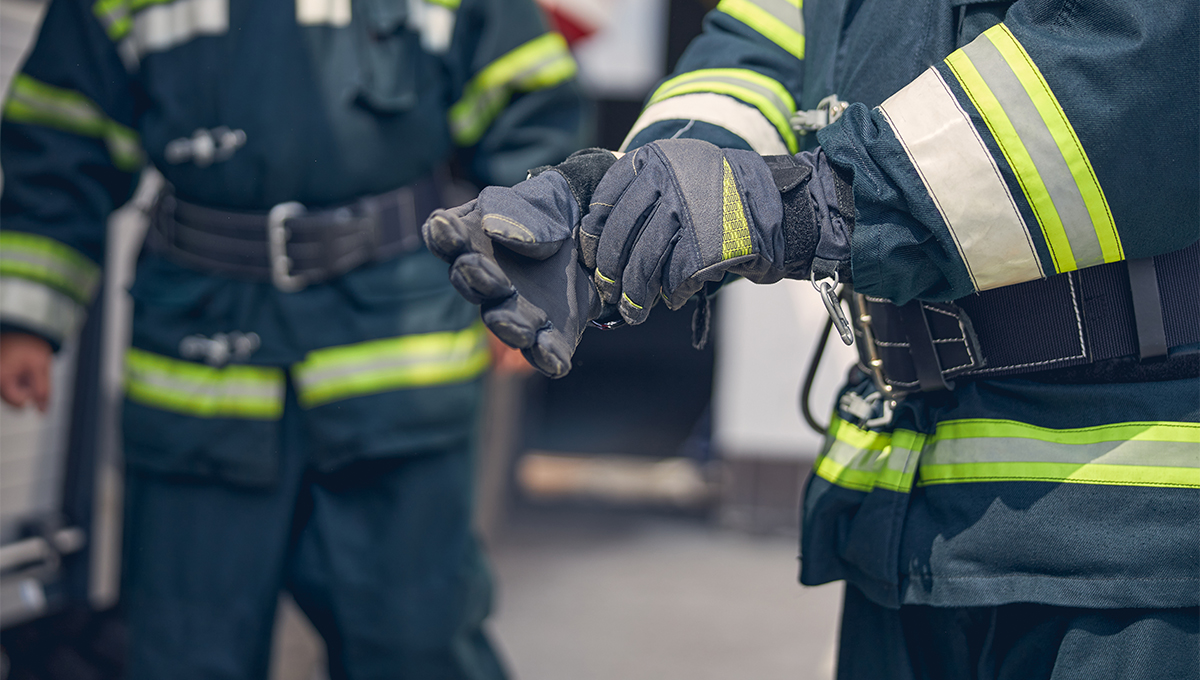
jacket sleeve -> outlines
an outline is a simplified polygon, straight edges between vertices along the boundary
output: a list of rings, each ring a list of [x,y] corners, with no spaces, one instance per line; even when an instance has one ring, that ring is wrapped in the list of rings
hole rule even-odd
[[[674,137],[703,139],[722,147],[751,149],[770,156],[797,152],[801,148],[791,124],[802,89],[805,40],[800,0],[723,0],[705,17],[703,33],[693,40],[678,62],[675,73],[656,88],[622,146],[622,151],[635,148],[655,140]]]
[[[530,0],[463,0],[451,50],[456,72],[452,78],[453,102],[448,113],[452,136],[474,181],[484,185],[511,185],[525,179],[529,168],[556,163],[587,143],[590,131],[586,105],[575,79],[577,67],[562,35],[547,31],[542,11]]]
[[[1076,2],[1021,0],[1012,6],[1003,21],[936,64],[873,110],[857,104],[817,136],[830,160],[853,171],[857,224],[850,243],[855,290],[902,303],[914,298],[943,300],[1115,261],[1148,257],[1183,248],[1198,239],[1198,191],[1200,184],[1197,50],[1198,4],[1166,0],[1080,0]]]
[[[48,7],[34,48],[9,89],[0,126],[0,163],[5,175],[0,207],[0,324],[6,329],[36,333],[58,346],[77,330],[99,283],[108,214],[130,197],[143,156],[134,126],[135,100],[129,78],[106,27],[82,0],[55,0]],[[95,6],[120,4],[98,2]]]

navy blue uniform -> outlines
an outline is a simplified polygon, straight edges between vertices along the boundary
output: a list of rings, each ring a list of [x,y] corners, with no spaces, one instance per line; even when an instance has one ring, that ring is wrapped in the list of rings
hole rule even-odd
[[[499,666],[479,627],[489,603],[486,569],[468,529],[472,438],[489,351],[476,311],[448,286],[445,265],[421,248],[295,292],[185,266],[157,252],[143,252],[132,291],[135,327],[126,365],[125,443],[129,497],[125,599],[132,625],[132,677],[256,677],[265,670],[276,592],[286,586],[326,637],[334,677],[499,677]],[[277,204],[296,201],[315,211],[428,180],[452,155],[478,184],[509,184],[523,179],[527,168],[555,162],[583,143],[583,109],[565,40],[547,31],[532,0],[267,0],[55,0],[5,103],[0,145],[5,176],[0,237],[0,324],[61,344],[76,331],[100,279],[107,215],[130,197],[142,167],[155,166],[180,200],[207,208],[263,214]]]
[[[947,301],[1046,278],[1074,288],[1072,273],[1099,265],[1178,252],[1200,237],[1197,32],[1200,20],[1196,3],[1026,0],[999,3],[874,1],[801,3],[797,0],[722,0],[670,78],[654,92],[625,147],[679,135],[775,156],[819,144],[832,163],[852,173],[856,221],[847,253],[816,253],[829,260],[850,260],[854,291],[878,302]],[[964,381],[950,392],[910,394],[878,422],[858,407],[885,402],[866,373],[857,372],[845,390],[804,499],[801,582],[812,585],[843,579],[848,583],[839,677],[1096,677],[1185,677],[1198,674],[1196,611],[1200,590],[1200,384],[1192,373],[1168,375],[1146,368],[1123,372],[1125,382],[1106,381],[1103,371]],[[795,133],[791,119],[834,94],[850,104],[838,121],[807,137]],[[1174,641],[1147,655],[1122,653],[1152,638]],[[1118,640],[1101,658],[1095,635]],[[1199,349],[1181,345],[1176,356]],[[1194,300],[1195,278],[1185,288]]]

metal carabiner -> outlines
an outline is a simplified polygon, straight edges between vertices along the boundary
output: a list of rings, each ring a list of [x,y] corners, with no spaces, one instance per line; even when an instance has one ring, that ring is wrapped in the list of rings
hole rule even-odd
[[[854,343],[854,334],[842,308],[838,294],[835,289],[840,284],[840,278],[836,270],[834,270],[831,284],[828,277],[818,281],[815,277],[815,272],[810,272],[810,281],[815,290],[819,293],[822,301],[839,334],[841,339],[845,345],[850,346]]]

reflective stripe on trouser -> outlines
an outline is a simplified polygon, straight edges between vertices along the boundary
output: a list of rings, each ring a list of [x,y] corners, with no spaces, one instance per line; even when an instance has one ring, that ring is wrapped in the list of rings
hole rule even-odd
[[[548,33],[527,42],[497,59],[485,67],[466,84],[462,96],[449,110],[449,122],[454,141],[461,146],[468,146],[478,141],[491,123],[507,104],[513,93],[533,91],[550,88],[570,79],[576,74],[577,66],[567,47],[565,39],[559,33]]]
[[[683,74],[664,82],[650,98],[647,109],[670,99],[691,94],[712,93],[733,97],[754,107],[772,126],[790,153],[798,152],[798,143],[789,121],[796,111],[795,99],[782,83],[749,69],[720,68],[716,69],[703,69]],[[643,128],[655,120],[639,120],[636,127]],[[713,124],[722,124],[721,120],[713,120]]]
[[[801,0],[720,0],[716,9],[744,23],[798,59],[805,59],[805,42]]]
[[[465,329],[403,336],[310,351],[305,360],[291,367],[301,406],[308,408],[340,400],[394,390],[460,383],[475,379],[491,364],[485,330],[480,322]]]
[[[833,484],[861,492],[877,487],[905,492],[914,486],[978,482],[1047,482],[1157,487],[1200,488],[1200,424],[1183,422],[1121,423],[1098,427],[1059,429],[1044,428],[1009,420],[973,419],[943,421],[931,437],[904,429],[885,434],[862,429],[834,416],[825,450],[815,465],[815,473]]]
[[[879,107],[909,157],[953,237],[977,291],[1123,259],[1123,249],[1109,207],[1087,155],[1069,119],[1036,64],[1005,25],[1000,23],[945,59],[946,75],[935,65]],[[1026,201],[1038,225],[1028,225],[1015,199],[1017,193]],[[1017,186],[1009,186],[998,169],[1002,165],[1012,170]],[[984,140],[992,139],[1001,153],[995,157]],[[968,111],[975,110],[985,125],[977,127]],[[1047,259],[1040,257],[1038,241],[1044,243]],[[950,80],[966,94],[960,101]]]
[[[285,390],[285,374],[281,368],[235,364],[218,367],[176,359],[131,347],[126,354],[126,394],[129,399],[145,406],[199,418],[234,418],[256,420],[276,420],[282,416]]]
[[[137,170],[142,164],[144,159],[138,134],[128,127],[114,121],[94,102],[79,92],[49,85],[22,73],[15,76],[3,113],[3,119],[18,123],[43,126],[74,134],[101,139],[105,142],[114,165],[118,168],[127,171]]]

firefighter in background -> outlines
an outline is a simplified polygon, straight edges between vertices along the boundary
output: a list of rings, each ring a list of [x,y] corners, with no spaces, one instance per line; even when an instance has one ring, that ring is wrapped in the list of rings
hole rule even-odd
[[[0,241],[0,388],[7,403],[46,405],[50,353],[75,334],[101,277],[107,216],[128,199],[147,160],[166,178],[136,270],[132,348],[128,351],[124,435],[128,499],[123,601],[130,620],[130,678],[264,678],[278,593],[286,588],[327,642],[331,678],[500,678],[502,668],[481,627],[491,602],[484,558],[470,531],[473,437],[490,350],[478,313],[446,284],[446,266],[422,247],[418,225],[446,199],[440,170],[454,155],[472,181],[511,185],[534,166],[560,160],[585,140],[585,117],[572,59],[560,34],[547,32],[533,0],[316,0],[131,2],[127,0],[53,0],[34,48],[12,85],[0,130],[4,184]]]
[[[548,375],[563,375],[587,321],[641,323],[659,301],[676,310],[698,294],[696,340],[704,338],[709,287],[731,273],[764,284],[785,278],[812,279],[846,340],[856,337],[863,363],[849,375],[803,498],[801,583],[846,582],[838,670],[841,679],[1200,678],[1200,378],[1200,246],[1200,78],[1197,61],[1200,6],[1166,0],[1025,0],[977,3],[940,0],[918,10],[906,0],[829,3],[789,0],[721,0],[669,79],[652,94],[621,155],[589,149],[511,189],[486,188],[475,203],[435,213],[424,227],[429,247],[449,262],[455,287],[482,306],[484,322]],[[839,282],[851,284],[857,328],[851,330],[833,291]]]

